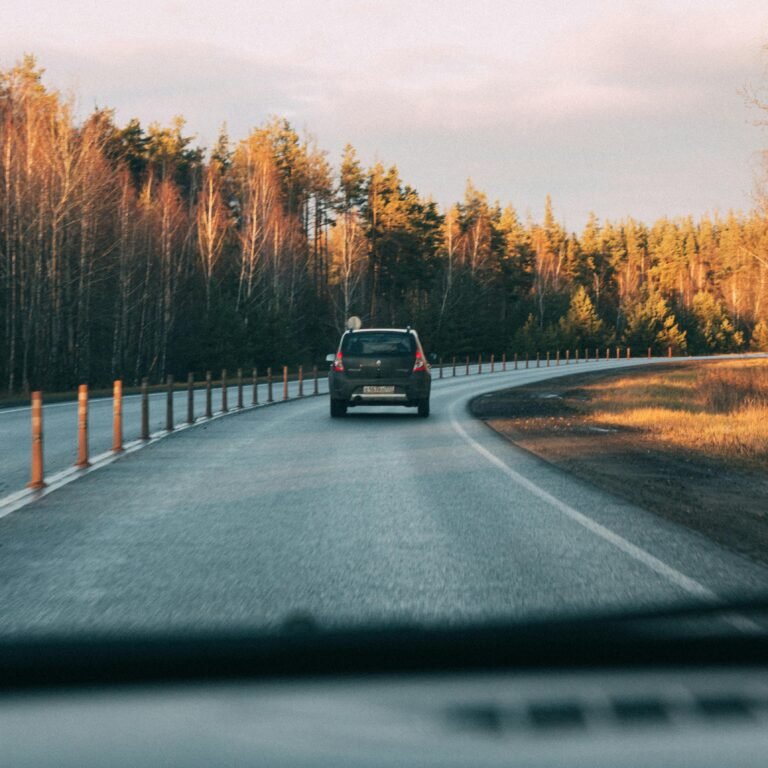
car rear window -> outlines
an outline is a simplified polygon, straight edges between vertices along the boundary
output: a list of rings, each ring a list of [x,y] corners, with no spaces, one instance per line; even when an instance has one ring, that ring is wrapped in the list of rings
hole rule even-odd
[[[389,357],[409,355],[414,355],[416,348],[415,340],[411,333],[393,332],[355,332],[345,336],[342,345],[342,354],[357,357]]]

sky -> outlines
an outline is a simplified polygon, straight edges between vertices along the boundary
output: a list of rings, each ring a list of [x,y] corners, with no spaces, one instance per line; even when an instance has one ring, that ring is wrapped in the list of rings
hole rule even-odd
[[[0,69],[9,68],[27,52],[36,55],[47,85],[73,95],[81,118],[96,106],[114,108],[119,124],[137,116],[145,125],[183,115],[197,142],[210,148],[224,122],[233,141],[274,115],[286,116],[297,130],[311,134],[336,166],[344,144],[352,143],[364,164],[396,164],[404,180],[444,206],[462,198],[468,178],[492,199],[540,219],[546,194],[551,194],[556,215],[571,229],[580,229],[591,210],[604,220],[631,216],[649,222],[657,218],[752,209],[761,149],[768,147],[768,128],[755,125],[761,114],[749,105],[743,92],[768,87],[768,4],[763,0],[587,1],[519,0],[257,0],[96,2],[88,0],[1,0]]]

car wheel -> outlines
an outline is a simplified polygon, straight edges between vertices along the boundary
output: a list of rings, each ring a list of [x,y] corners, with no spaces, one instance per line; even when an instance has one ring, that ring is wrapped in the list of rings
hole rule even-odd
[[[423,418],[427,418],[430,414],[430,402],[428,398],[419,401],[418,408],[418,416]]]
[[[345,416],[347,411],[347,404],[344,400],[330,399],[330,413],[331,417],[336,418]]]

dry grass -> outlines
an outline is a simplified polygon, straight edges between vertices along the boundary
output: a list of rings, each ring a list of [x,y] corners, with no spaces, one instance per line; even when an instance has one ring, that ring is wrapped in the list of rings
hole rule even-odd
[[[615,380],[605,380],[587,387],[591,397],[589,412],[590,421],[608,427],[632,428],[638,431],[638,439],[649,439],[701,454],[768,466],[768,359],[695,364],[667,373],[654,371]]]
[[[748,409],[768,408],[768,365],[752,365],[745,366],[718,367],[707,371],[697,379],[697,390],[708,410],[713,413],[735,413]]]

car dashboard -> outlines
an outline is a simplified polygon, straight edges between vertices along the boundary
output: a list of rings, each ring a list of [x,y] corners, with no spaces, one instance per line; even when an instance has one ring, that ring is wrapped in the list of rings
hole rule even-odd
[[[370,676],[292,680],[147,685],[46,691],[20,691],[0,699],[0,739],[4,765],[11,766],[212,766],[393,767],[414,766],[558,766],[624,766],[765,766],[768,742],[768,669],[761,667],[740,669],[591,671]]]

